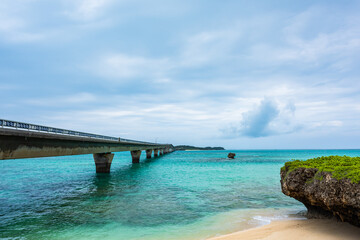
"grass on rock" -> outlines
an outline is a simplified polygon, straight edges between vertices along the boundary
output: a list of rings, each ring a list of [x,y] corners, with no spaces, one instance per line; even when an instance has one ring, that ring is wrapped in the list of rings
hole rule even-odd
[[[319,170],[319,172],[327,172],[332,174],[332,176],[338,180],[343,179],[350,179],[354,183],[360,183],[360,157],[338,156],[327,156],[325,157],[321,157],[305,160],[307,161],[295,160],[290,162],[286,162],[282,170],[286,170],[287,168],[288,173],[298,168],[315,168]]]

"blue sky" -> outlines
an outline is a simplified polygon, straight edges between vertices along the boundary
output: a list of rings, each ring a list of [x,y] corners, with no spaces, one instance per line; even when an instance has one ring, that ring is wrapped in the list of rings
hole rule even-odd
[[[269,148],[359,148],[360,124],[360,1],[256,1],[226,0],[222,1],[104,0],[2,0],[0,6],[0,109],[2,118],[141,140],[205,146],[223,146],[230,149]]]

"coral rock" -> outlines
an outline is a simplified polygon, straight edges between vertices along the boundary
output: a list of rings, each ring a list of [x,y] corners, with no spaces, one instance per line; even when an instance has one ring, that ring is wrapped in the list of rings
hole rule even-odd
[[[281,184],[282,192],[286,195],[292,197],[301,202],[305,205],[308,211],[307,216],[309,218],[330,218],[334,217],[342,221],[348,222],[356,226],[360,227],[360,184],[352,182],[348,179],[344,179],[338,180],[332,177],[332,174],[327,172],[320,172],[315,168],[303,168],[301,167],[289,172],[287,168],[281,169]]]

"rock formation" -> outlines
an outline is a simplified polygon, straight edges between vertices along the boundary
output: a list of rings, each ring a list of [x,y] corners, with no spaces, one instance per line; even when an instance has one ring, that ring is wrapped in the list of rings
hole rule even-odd
[[[294,198],[303,203],[306,207],[308,211],[307,216],[309,218],[330,218],[335,217],[342,221],[348,222],[356,226],[360,227],[360,183],[354,183],[350,180],[345,178],[340,180],[333,178],[332,174],[327,172],[321,172],[314,168],[297,168],[291,171],[290,172],[286,165],[281,171],[281,183],[282,191],[284,194]]]
[[[235,153],[229,153],[228,156],[228,158],[234,159],[236,155]]]

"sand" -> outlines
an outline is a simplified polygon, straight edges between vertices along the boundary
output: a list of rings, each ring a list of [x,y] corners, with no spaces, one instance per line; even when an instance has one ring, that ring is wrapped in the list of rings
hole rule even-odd
[[[360,240],[360,228],[351,225],[347,223],[338,222],[334,220],[320,219],[313,219],[309,220],[297,220],[275,221],[267,225],[260,227],[238,232],[222,236],[209,239],[210,240],[237,240],[239,239],[246,240],[301,240]]]

